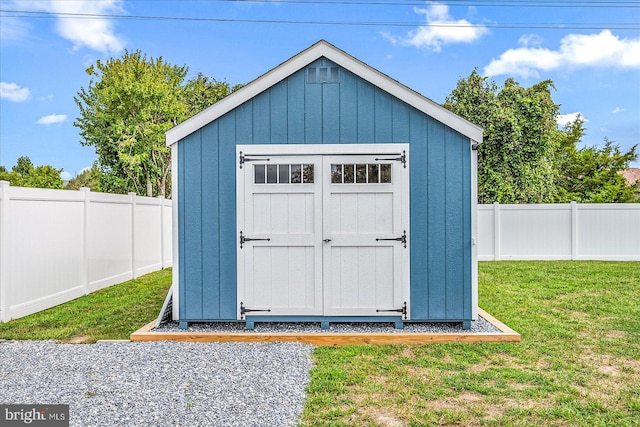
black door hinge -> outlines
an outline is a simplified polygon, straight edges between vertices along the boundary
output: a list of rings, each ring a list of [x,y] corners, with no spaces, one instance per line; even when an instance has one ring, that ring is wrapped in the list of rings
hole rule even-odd
[[[405,249],[406,247],[407,249],[407,237],[406,230],[404,230],[402,236],[397,238],[376,238],[376,241],[398,241],[403,243]]]
[[[239,157],[239,165],[240,169],[242,169],[244,163],[248,162],[261,160],[262,161],[268,161],[271,159],[269,158],[262,158],[258,159],[254,158],[247,158],[240,150]]]
[[[271,312],[271,310],[269,309],[250,309],[246,308],[243,304],[243,302],[240,303],[240,308],[241,320],[244,320],[245,316],[245,313],[254,312]]]
[[[392,158],[377,158],[373,159],[376,161],[385,160],[399,161],[403,163],[403,167],[406,168],[407,166],[407,162],[406,153],[404,149],[400,157]]]
[[[240,248],[242,249],[245,243],[251,241],[270,241],[270,238],[252,238],[246,237],[243,235],[243,231],[240,231],[240,238],[239,236],[240,244]]]
[[[402,308],[396,309],[377,309],[376,312],[397,312],[402,313],[403,317],[403,320],[407,320],[407,305],[406,301],[405,301]]]

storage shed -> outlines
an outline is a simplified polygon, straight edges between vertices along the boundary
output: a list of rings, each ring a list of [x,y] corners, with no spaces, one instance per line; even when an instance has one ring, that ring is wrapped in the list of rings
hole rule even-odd
[[[482,138],[482,129],[460,117],[332,45],[323,39],[165,134],[172,153],[174,243],[173,278],[173,317],[183,329],[191,322],[244,321],[250,329],[255,322],[279,321],[320,322],[325,329],[332,322],[394,322],[398,328],[405,322],[461,322],[466,329],[477,316],[476,195],[476,149]]]

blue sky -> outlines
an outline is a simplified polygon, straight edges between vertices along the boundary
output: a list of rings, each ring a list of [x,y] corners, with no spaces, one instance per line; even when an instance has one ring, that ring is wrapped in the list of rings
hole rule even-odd
[[[98,59],[121,56],[125,49],[140,50],[152,57],[161,56],[172,64],[189,66],[190,76],[201,73],[232,84],[249,82],[322,38],[433,100],[441,104],[460,78],[468,76],[474,68],[501,84],[511,76],[525,87],[550,78],[555,84],[554,100],[561,105],[561,123],[580,113],[586,120],[587,134],[582,143],[601,146],[606,136],[626,149],[640,142],[640,1],[461,0],[436,3],[410,0],[292,1],[117,0],[1,1],[0,9],[0,164],[10,168],[21,154],[29,156],[35,165],[50,164],[73,176],[92,164],[96,157],[93,148],[81,146],[77,129],[72,125],[79,112],[72,97],[90,82],[84,70]]]

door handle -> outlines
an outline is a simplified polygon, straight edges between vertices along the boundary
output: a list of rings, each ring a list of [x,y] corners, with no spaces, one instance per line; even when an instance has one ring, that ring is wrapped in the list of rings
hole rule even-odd
[[[325,239],[322,241],[327,242],[331,242],[332,239]]]
[[[376,241],[398,241],[403,243],[405,249],[407,246],[407,237],[406,230],[404,230],[402,236],[397,238],[376,238]]]

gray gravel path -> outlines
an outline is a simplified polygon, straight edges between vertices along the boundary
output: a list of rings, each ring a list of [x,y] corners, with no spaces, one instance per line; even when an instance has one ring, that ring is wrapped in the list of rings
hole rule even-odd
[[[70,426],[284,426],[295,425],[302,410],[311,362],[312,346],[293,343],[198,343],[156,342],[134,343],[124,342],[87,345],[60,344],[48,341],[0,341],[0,403],[49,404],[70,404]]]

